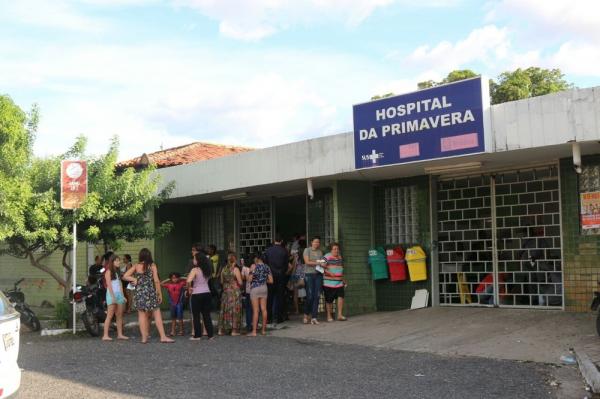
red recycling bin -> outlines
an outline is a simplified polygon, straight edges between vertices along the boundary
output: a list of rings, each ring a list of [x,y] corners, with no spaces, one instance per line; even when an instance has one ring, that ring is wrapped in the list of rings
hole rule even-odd
[[[392,249],[388,249],[386,252],[386,257],[388,264],[389,269],[390,281],[394,282],[397,281],[405,281],[407,278],[407,270],[404,251],[400,246],[398,246]]]

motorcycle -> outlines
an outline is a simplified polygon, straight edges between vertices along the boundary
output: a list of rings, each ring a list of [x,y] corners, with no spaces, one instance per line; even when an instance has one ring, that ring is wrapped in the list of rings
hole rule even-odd
[[[101,285],[102,279],[100,275],[96,277],[100,278],[90,278],[90,282],[85,285],[77,285],[74,294],[72,289],[70,293],[71,303],[75,302],[75,312],[81,319],[86,330],[91,336],[96,337],[101,334],[100,324],[105,322],[106,316],[106,312],[105,293],[104,289]],[[103,273],[104,269],[99,272]]]
[[[600,306],[600,291],[595,291],[594,294],[594,298],[591,305],[591,310],[595,312],[597,311]],[[596,318],[596,330],[598,335],[600,335],[600,312],[598,312]],[[600,288],[600,279],[598,282],[599,290]]]
[[[25,295],[18,286],[26,279],[22,278],[14,283],[14,287],[12,289],[4,291],[4,293],[9,300],[14,306],[16,310],[20,313],[20,319],[21,323],[25,325],[32,331],[38,331],[42,328],[39,320],[33,311],[29,307],[25,302]]]

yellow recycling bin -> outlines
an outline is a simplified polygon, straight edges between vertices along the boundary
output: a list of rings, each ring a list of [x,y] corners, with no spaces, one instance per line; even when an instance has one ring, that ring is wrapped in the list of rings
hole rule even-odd
[[[409,271],[410,278],[411,282],[427,280],[426,258],[426,254],[423,249],[419,246],[414,246],[407,249],[406,253],[405,258],[407,262]]]

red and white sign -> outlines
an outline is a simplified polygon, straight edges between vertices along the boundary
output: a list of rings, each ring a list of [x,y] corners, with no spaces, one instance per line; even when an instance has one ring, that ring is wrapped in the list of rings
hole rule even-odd
[[[583,230],[592,229],[596,229],[600,228],[600,192],[586,192],[580,194],[580,198],[581,204],[580,203],[581,215],[581,226]]]
[[[76,209],[80,208],[86,197],[87,193],[87,165],[86,161],[70,160],[63,160],[61,163],[61,207],[64,209]]]

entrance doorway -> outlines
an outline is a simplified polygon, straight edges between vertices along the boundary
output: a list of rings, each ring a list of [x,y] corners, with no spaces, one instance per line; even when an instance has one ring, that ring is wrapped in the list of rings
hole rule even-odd
[[[286,242],[292,242],[295,235],[306,233],[306,195],[300,195],[298,196],[294,196],[279,198],[275,198],[275,236],[279,236]]]
[[[437,184],[437,206],[440,299],[440,305],[462,305],[522,307],[529,308],[559,308],[563,306],[562,267],[558,167],[550,166],[542,168],[441,180]]]

